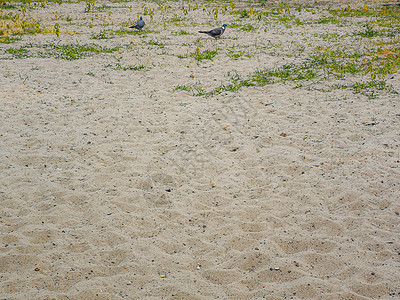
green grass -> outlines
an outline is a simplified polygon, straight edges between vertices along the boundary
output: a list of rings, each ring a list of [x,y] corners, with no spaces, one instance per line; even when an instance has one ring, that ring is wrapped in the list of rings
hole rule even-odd
[[[165,46],[166,45],[162,43],[154,40],[151,40],[147,43],[150,45],[159,46],[157,47],[164,48]]]
[[[11,12],[7,14],[0,12],[0,36],[8,36],[18,34],[35,34],[46,33],[46,29],[44,25],[40,24],[42,23],[32,18],[28,18],[27,16],[22,16],[18,13],[13,13]]]
[[[17,58],[22,58],[29,57],[28,53],[30,52],[26,49],[27,48],[21,47],[17,49],[11,48],[6,50],[6,51],[4,52],[15,55],[13,56]]]
[[[93,34],[91,35],[91,39],[95,39],[99,40],[104,39],[109,39],[113,38],[112,34],[112,32],[110,36],[110,32],[108,32],[104,30],[101,31],[97,34]]]
[[[194,57],[193,58],[198,61],[207,60],[213,60],[214,57],[218,54],[216,50],[204,50],[202,53],[199,48],[196,48],[196,50],[194,53],[190,53],[190,57]]]
[[[371,99],[375,99],[378,95],[379,90],[380,91],[385,91],[389,92],[393,94],[398,94],[398,92],[394,90],[392,86],[387,84],[386,81],[382,80],[370,80],[372,81],[356,82],[352,84],[337,84],[334,88],[341,89],[349,89],[353,90],[353,93],[358,94],[358,93],[363,95],[366,96]]]
[[[122,65],[119,63],[118,63],[114,65],[109,64],[104,67],[108,67],[113,69],[113,70],[134,71],[138,71],[146,68],[145,67],[144,65],[135,65],[137,66],[131,65],[125,65],[127,66]]]
[[[188,92],[192,90],[192,88],[188,86],[184,85],[180,85],[176,86],[173,90],[174,91],[186,91]]]
[[[40,46],[40,52],[32,53],[25,48],[27,47],[21,47],[18,49],[13,49],[13,48],[6,50],[6,54],[7,53],[13,54],[15,58],[22,58],[31,56],[44,58],[49,57],[55,57],[61,59],[69,60],[73,60],[86,57],[94,54],[105,53],[111,53],[119,50],[122,47],[115,47],[111,48],[103,47],[96,45],[65,44],[63,45],[49,44],[51,45],[44,45]],[[34,45],[30,45],[30,49],[34,47]]]
[[[69,44],[64,45],[51,45],[51,48],[56,51],[55,56],[62,59],[71,60],[82,58],[88,56],[92,54],[107,53],[111,53],[119,50],[122,47],[117,47],[109,48],[96,45],[89,45]]]
[[[232,49],[227,49],[226,55],[231,58],[232,58],[236,60],[245,55],[245,51],[241,50],[236,51]]]
[[[245,24],[247,25],[243,25],[240,29],[242,31],[253,31],[257,29],[251,24]]]
[[[368,23],[363,26],[364,28],[364,30],[356,32],[355,35],[358,35],[363,37],[370,38],[375,37],[380,35],[379,31],[374,30],[374,27],[370,24]]]
[[[395,20],[400,21],[400,7],[387,7],[383,6],[379,8],[369,8],[365,6],[362,8],[352,8],[349,6],[344,9],[329,9],[329,13],[334,16],[343,17],[367,17],[384,18],[388,20]]]
[[[231,83],[220,86],[210,91],[206,92],[202,91],[202,95],[210,96],[216,94],[226,91],[236,92],[243,87],[264,87],[262,86],[278,83],[294,83],[296,88],[303,86],[303,82],[312,81],[322,81],[331,78],[348,81],[348,75],[358,75],[366,76],[372,79],[371,81],[361,82],[357,82],[349,84],[335,85],[334,88],[338,87],[352,89],[354,93],[360,93],[373,99],[381,91],[387,91],[393,93],[397,93],[392,87],[387,85],[383,79],[378,79],[397,72],[400,68],[400,44],[387,44],[386,47],[382,47],[373,48],[362,51],[359,49],[343,49],[342,47],[334,48],[329,48],[317,47],[313,54],[300,64],[286,64],[278,68],[261,70],[255,72],[245,79],[237,75],[231,76]]]
[[[180,32],[172,32],[173,35],[194,35],[191,33],[187,32],[183,30],[178,31]]]
[[[334,24],[339,25],[337,24],[343,25],[348,22],[345,20],[341,19],[330,16],[328,17],[323,17],[317,20],[317,24]]]
[[[1,37],[0,39],[0,43],[7,44],[9,44],[20,40],[20,38],[18,37],[14,37],[4,36],[6,37]]]

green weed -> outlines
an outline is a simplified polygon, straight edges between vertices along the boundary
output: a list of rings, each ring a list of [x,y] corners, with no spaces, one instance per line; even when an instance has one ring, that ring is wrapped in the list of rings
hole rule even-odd
[[[176,86],[173,90],[174,92],[177,91],[186,91],[188,92],[192,90],[192,88],[188,86],[184,85],[180,85]]]
[[[178,31],[180,32],[172,32],[173,35],[192,35],[192,33],[187,32],[183,30]]]
[[[146,68],[145,67],[144,65],[139,65],[133,66],[135,65],[130,65],[124,66],[118,63],[114,65],[109,64],[104,67],[109,67],[113,69],[114,70],[118,70],[129,71],[127,70],[134,71],[138,71]]]
[[[251,24],[245,24],[247,25],[243,25],[240,29],[242,31],[253,31],[257,29]]]
[[[113,37],[111,36],[106,32],[108,31],[103,30],[98,33],[99,34],[94,34],[94,32],[91,36],[91,39],[95,39],[99,40],[104,39],[110,39]]]
[[[164,48],[165,46],[166,45],[162,43],[154,40],[151,40],[147,43],[150,45],[159,46],[157,47]]]
[[[21,47],[17,49],[11,48],[6,50],[5,52],[11,54],[12,54],[17,58],[22,58],[29,57],[28,53],[30,52],[24,47]]]
[[[13,43],[14,42],[19,40],[21,39],[17,37],[13,37],[5,36],[6,37],[1,37],[0,39],[0,43],[7,44]]]
[[[195,60],[200,61],[207,59],[209,60],[213,60],[214,57],[218,54],[216,50],[206,50],[202,52],[201,52],[199,48],[196,48],[195,52],[194,53],[190,53],[190,57],[193,57]]]

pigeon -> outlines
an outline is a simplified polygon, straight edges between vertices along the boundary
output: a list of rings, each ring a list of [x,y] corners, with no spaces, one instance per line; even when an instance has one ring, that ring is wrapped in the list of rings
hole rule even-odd
[[[129,27],[129,28],[133,28],[139,30],[139,31],[143,29],[145,25],[145,21],[144,23],[143,19],[141,15],[139,22],[138,20],[137,23],[134,25]]]
[[[209,31],[199,31],[199,33],[204,33],[216,39],[220,37],[224,32],[227,26],[227,24],[223,24],[222,27],[213,29]]]

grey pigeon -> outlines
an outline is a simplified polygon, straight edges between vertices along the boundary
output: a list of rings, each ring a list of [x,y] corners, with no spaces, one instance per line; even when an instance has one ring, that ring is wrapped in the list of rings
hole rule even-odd
[[[216,39],[220,37],[221,37],[225,30],[227,26],[227,24],[223,24],[222,27],[213,29],[209,31],[199,31],[199,33],[204,33]]]
[[[137,23],[134,25],[129,27],[129,28],[133,28],[139,30],[139,31],[143,29],[145,25],[145,21],[144,23],[143,19],[141,15],[139,22],[138,20]]]

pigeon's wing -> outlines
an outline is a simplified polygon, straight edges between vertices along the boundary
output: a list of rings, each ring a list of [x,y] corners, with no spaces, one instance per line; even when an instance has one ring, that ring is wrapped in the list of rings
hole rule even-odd
[[[208,33],[213,36],[217,36],[222,34],[222,28],[216,28],[211,30],[208,32]]]
[[[131,28],[135,28],[135,29],[139,28],[139,22],[138,22],[132,26],[129,27]]]

